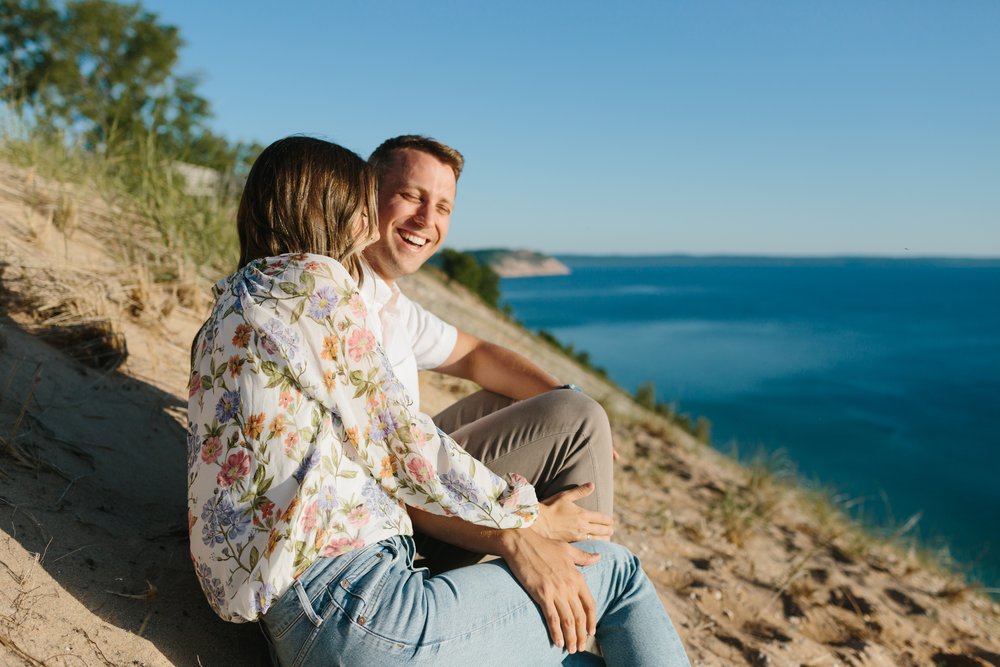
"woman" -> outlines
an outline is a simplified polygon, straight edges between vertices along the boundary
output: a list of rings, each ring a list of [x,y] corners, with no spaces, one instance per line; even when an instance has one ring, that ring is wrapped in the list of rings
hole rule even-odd
[[[311,138],[291,137],[272,144],[260,155],[249,175],[237,216],[242,268],[215,286],[216,306],[193,343],[189,409],[189,518],[193,562],[210,605],[223,619],[236,622],[260,620],[279,664],[461,664],[556,663],[568,659],[601,660],[581,649],[594,632],[608,661],[623,664],[687,664],[680,642],[637,560],[623,548],[600,541],[573,546],[551,538],[574,534],[568,496],[540,503],[524,478],[501,480],[435,428],[430,419],[414,410],[369,329],[366,308],[357,288],[361,278],[359,252],[377,235],[373,174],[359,157],[337,145]],[[499,554],[505,559],[434,576],[413,567],[413,522],[424,531],[457,544]]]

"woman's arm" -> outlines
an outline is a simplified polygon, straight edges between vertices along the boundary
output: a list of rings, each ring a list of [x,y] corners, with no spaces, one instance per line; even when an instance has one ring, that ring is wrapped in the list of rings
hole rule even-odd
[[[427,535],[477,553],[497,554],[507,563],[516,578],[542,610],[553,643],[572,652],[584,650],[587,636],[596,633],[596,605],[583,577],[577,566],[592,565],[600,559],[599,555],[588,553],[568,543],[542,535],[537,523],[530,528],[512,529],[487,528],[470,523],[459,518],[434,515],[414,507],[408,507],[408,512],[415,527]],[[539,521],[546,513],[542,508]]]
[[[353,279],[339,263],[321,256],[283,256],[248,278],[258,303],[251,317],[259,335],[284,359],[284,364],[261,363],[273,386],[287,384],[316,401],[338,421],[344,435],[343,450],[393,497],[434,514],[456,516],[476,524],[498,528],[517,528],[532,524],[539,508],[532,485],[514,474],[509,485],[437,429],[430,418],[416,411],[366,324],[367,310]]]

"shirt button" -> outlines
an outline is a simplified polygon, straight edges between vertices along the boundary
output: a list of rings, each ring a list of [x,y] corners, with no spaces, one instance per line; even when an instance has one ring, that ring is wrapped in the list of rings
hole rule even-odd
[[[347,579],[346,579],[340,582],[341,587],[347,589],[350,583]]]
[[[365,617],[363,616],[359,616],[358,621],[357,621],[359,625],[365,625],[366,621]]]

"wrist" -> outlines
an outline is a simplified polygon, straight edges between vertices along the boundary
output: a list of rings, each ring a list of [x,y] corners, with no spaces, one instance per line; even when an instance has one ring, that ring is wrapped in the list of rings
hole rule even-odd
[[[506,559],[519,551],[522,544],[527,537],[527,532],[533,529],[532,528],[522,528],[506,529],[501,531],[497,538],[498,552],[496,555]]]

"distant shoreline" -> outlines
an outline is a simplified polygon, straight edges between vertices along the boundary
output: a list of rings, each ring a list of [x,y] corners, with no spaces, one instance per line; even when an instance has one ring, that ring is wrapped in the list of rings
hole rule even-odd
[[[619,265],[628,264],[718,264],[743,265],[747,264],[792,265],[816,265],[820,266],[843,265],[867,265],[913,263],[958,266],[1000,266],[1000,257],[903,256],[847,255],[812,256],[792,255],[787,256],[775,255],[736,255],[716,254],[708,255],[674,254],[657,255],[619,254],[589,255],[577,254],[555,254],[554,257],[563,262],[580,266],[611,263]]]

